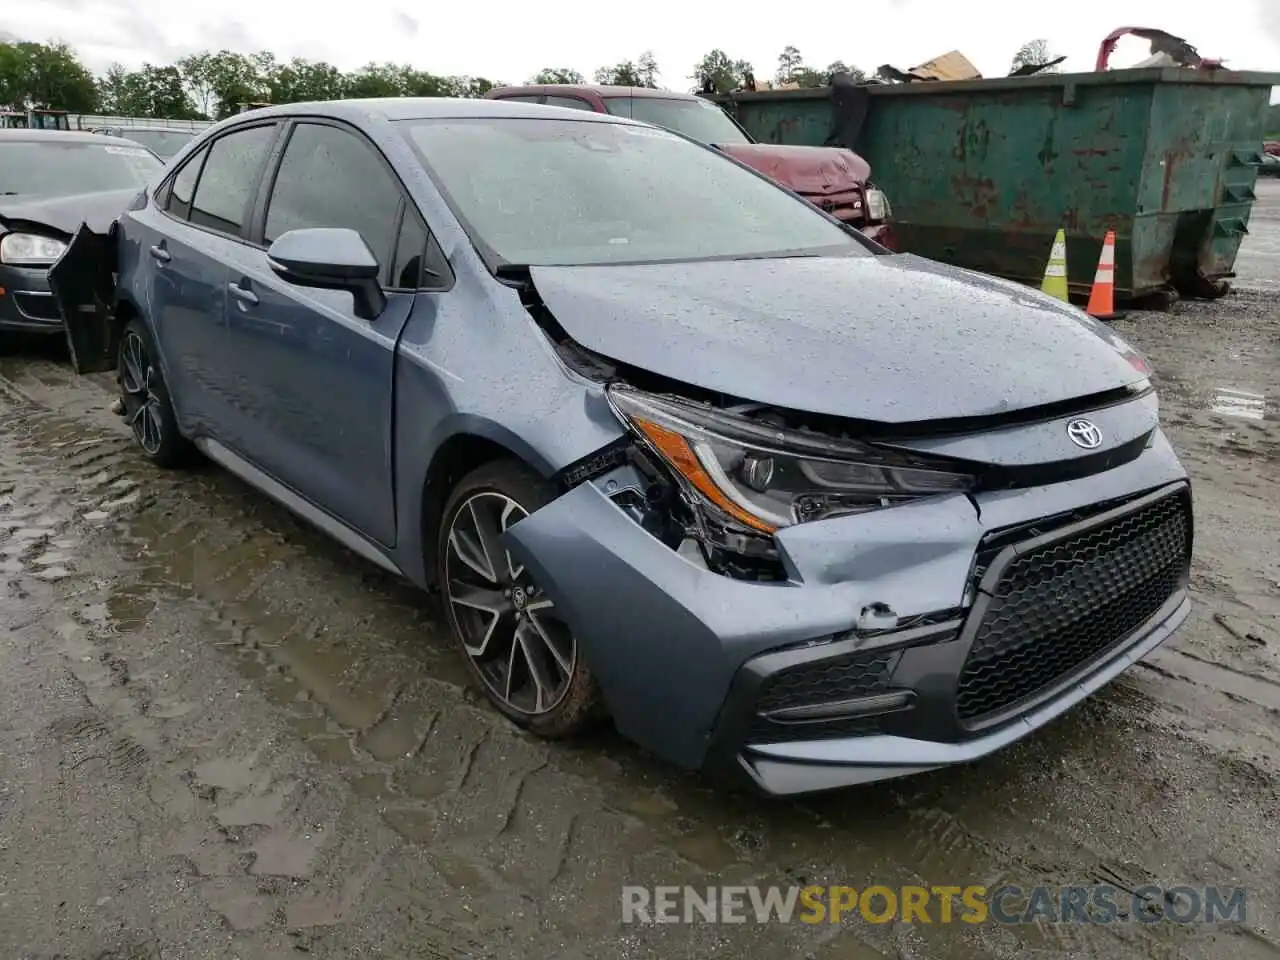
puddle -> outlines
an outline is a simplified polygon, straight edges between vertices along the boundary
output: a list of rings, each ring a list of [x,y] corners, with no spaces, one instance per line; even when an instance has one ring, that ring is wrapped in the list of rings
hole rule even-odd
[[[1218,387],[1214,393],[1210,405],[1211,411],[1217,414],[1261,421],[1266,418],[1267,400],[1264,394],[1232,388]]]

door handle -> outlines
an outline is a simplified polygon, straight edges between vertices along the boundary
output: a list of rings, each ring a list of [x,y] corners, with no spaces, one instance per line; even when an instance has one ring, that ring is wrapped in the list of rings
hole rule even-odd
[[[162,263],[167,263],[173,258],[167,250],[158,245],[154,245],[149,248],[150,255],[156,260]]]
[[[234,282],[230,282],[227,286],[228,291],[232,297],[246,305],[253,306],[259,304],[259,298],[253,291],[245,288]]]

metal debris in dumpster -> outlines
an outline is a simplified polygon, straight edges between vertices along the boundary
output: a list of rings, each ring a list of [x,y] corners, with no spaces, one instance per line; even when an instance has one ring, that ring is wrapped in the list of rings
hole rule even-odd
[[[1166,67],[967,81],[865,86],[870,106],[852,147],[867,159],[894,206],[899,250],[1034,284],[1039,283],[1056,230],[1066,228],[1070,290],[1077,296],[1088,295],[1106,231],[1116,230],[1116,295],[1126,300],[1175,288],[1183,296],[1212,297],[1224,293],[1252,208],[1270,92],[1280,75]],[[714,97],[763,143],[819,145],[843,138],[829,88],[728,94]]]

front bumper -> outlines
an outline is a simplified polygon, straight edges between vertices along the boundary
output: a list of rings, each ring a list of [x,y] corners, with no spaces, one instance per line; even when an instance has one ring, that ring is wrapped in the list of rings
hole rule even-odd
[[[787,794],[861,783],[974,759],[1014,741],[1066,710],[1165,639],[1188,614],[1184,580],[1189,563],[1191,514],[1185,471],[1159,431],[1143,454],[1129,463],[1080,480],[969,497],[944,496],[887,510],[787,528],[775,537],[790,579],[781,583],[747,582],[715,574],[654,539],[610,499],[636,481],[629,467],[576,487],[509,530],[508,546],[552,596],[578,638],[621,732],[662,757],[683,767],[733,771],[768,793]],[[980,574],[1021,555],[1036,536],[1060,534],[1071,524],[1173,495],[1186,497],[1185,546],[1163,594],[1130,612],[1121,636],[1103,636],[1045,683],[1025,691],[1016,664],[991,667],[988,687],[1013,682],[1002,702],[976,700],[967,670],[990,593]],[[760,733],[764,682],[804,661],[836,663],[816,684],[824,691],[808,705],[869,698],[889,713],[794,725],[785,738]],[[1087,568],[1087,550],[1074,560],[1100,590],[1139,560],[1121,556],[1104,569]],[[1088,609],[1069,605],[1076,592],[1068,591],[1065,613],[1087,621]],[[875,699],[906,692],[906,705]]]
[[[0,331],[58,334],[63,330],[59,308],[49,286],[47,269],[0,265]]]

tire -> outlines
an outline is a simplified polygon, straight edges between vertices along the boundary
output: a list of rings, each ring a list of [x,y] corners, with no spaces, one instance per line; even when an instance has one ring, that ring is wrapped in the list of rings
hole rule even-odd
[[[122,415],[134,434],[135,441],[146,457],[158,466],[169,468],[185,465],[193,459],[194,447],[179,432],[170,396],[158,363],[156,348],[148,330],[140,319],[132,319],[124,326],[117,350],[117,380],[121,391]]]
[[[499,532],[554,499],[554,489],[529,468],[513,458],[486,463],[461,479],[446,502],[437,536],[437,583],[453,637],[469,668],[471,676],[497,710],[514,723],[543,738],[568,738],[592,726],[602,713],[598,687],[571,631],[556,615],[554,605],[521,567],[512,571],[513,561],[501,548],[496,572],[481,544],[478,529],[489,529],[491,549]]]

